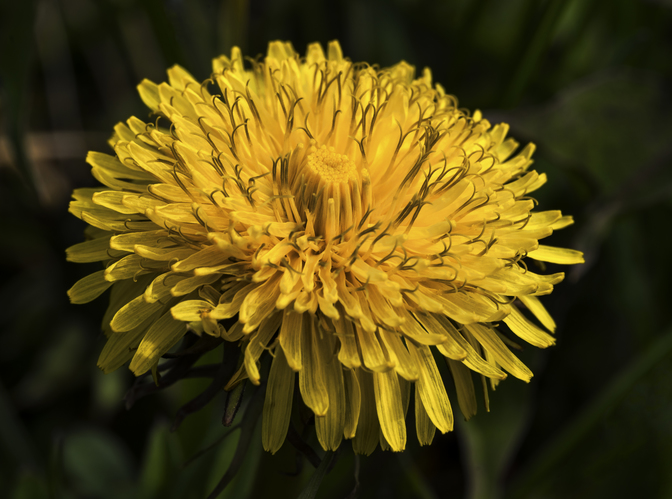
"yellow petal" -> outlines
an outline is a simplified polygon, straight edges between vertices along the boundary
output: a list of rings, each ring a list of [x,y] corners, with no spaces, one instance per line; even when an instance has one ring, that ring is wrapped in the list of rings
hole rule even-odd
[[[348,316],[352,318],[357,319],[361,317],[363,313],[359,301],[356,296],[351,292],[345,277],[345,272],[342,272],[336,277],[337,289],[339,297],[339,301],[343,306]]]
[[[138,376],[145,373],[159,360],[162,355],[170,350],[184,335],[187,331],[186,323],[173,319],[172,314],[168,311],[157,320],[147,332],[137,350],[130,365],[130,369]]]
[[[485,361],[476,350],[448,320],[441,316],[437,316],[445,328],[452,340],[461,348],[466,352],[466,356],[462,361],[467,367],[490,378],[502,379],[506,379],[506,374],[498,368]]]
[[[247,371],[244,364],[241,365],[231,378],[227,383],[224,388],[225,391],[230,391],[243,380],[248,379]]]
[[[473,324],[464,326],[474,337],[494,358],[504,369],[514,376],[528,383],[533,375],[533,374],[508,348],[495,332],[489,328],[480,324]]]
[[[573,224],[574,222],[573,217],[571,216],[564,216],[558,220],[551,225],[552,230],[559,230]]]
[[[118,334],[111,335],[108,339],[99,357],[97,365],[106,374],[114,371],[130,360],[134,355],[137,348],[148,329],[161,315],[162,311],[161,309],[147,318],[142,324],[130,331]]]
[[[303,367],[299,374],[299,386],[301,394],[305,404],[314,412],[316,416],[325,416],[329,407],[329,400],[326,382],[326,367],[320,356],[317,343],[319,340],[313,319],[307,314],[302,314],[304,321],[301,336],[301,356]]]
[[[95,171],[106,174],[106,178],[115,179],[129,179],[145,181],[149,181],[154,180],[152,175],[139,169],[136,167],[132,168],[121,162],[119,158],[107,154],[91,151],[87,153],[86,162],[92,166]],[[133,190],[139,190],[144,191],[144,187],[135,183]]]
[[[158,85],[147,79],[143,79],[143,80],[137,87],[139,93],[142,100],[152,111],[157,112],[159,108],[160,99],[158,89]]]
[[[135,255],[128,255],[115,262],[108,266],[104,272],[106,280],[111,282],[119,280],[130,279],[137,275],[149,272],[146,267],[142,265],[143,261],[142,257]]]
[[[129,193],[122,191],[105,191],[103,192],[94,193],[92,200],[96,204],[123,214],[133,214],[144,213],[123,205],[123,198]]]
[[[141,176],[136,173],[134,174],[127,174],[112,172],[110,170],[94,167],[91,172],[94,177],[101,183],[115,190],[141,193],[146,192],[147,186],[150,182],[157,181],[147,173],[147,180],[130,181],[120,180],[120,178],[128,178],[132,176]],[[129,172],[133,170],[128,169]]]
[[[548,211],[531,213],[530,217],[528,221],[524,226],[524,230],[535,229],[544,227],[548,227],[560,220],[562,216],[561,212],[558,210],[554,210],[552,211]]]
[[[110,324],[111,329],[115,332],[122,332],[129,331],[137,327],[149,317],[162,308],[164,305],[158,302],[154,303],[146,303],[143,293],[122,307],[114,316]]]
[[[342,441],[346,421],[345,392],[342,368],[333,355],[333,338],[330,332],[321,331],[322,338],[318,340],[318,347],[321,357],[320,362],[325,365],[325,379],[329,402],[328,410],[325,416],[316,416],[315,424],[318,440],[324,450],[336,450]]]
[[[167,297],[171,296],[171,288],[186,277],[171,272],[167,272],[154,278],[144,291],[144,295],[145,299],[149,304],[163,299]]]
[[[269,375],[263,411],[262,430],[262,441],[264,449],[273,454],[279,450],[284,442],[289,427],[294,389],[295,379],[295,374],[289,366],[287,362],[282,348],[276,348]]]
[[[419,442],[421,446],[429,445],[432,443],[435,433],[436,427],[429,417],[423,405],[419,392],[418,383],[415,386],[415,410],[416,430]]]
[[[257,362],[263,352],[266,348],[271,339],[275,334],[280,326],[282,315],[281,313],[276,313],[265,319],[261,324],[258,330],[252,335],[248,344],[245,349],[244,364],[249,378],[255,385],[259,385],[260,381],[260,374],[258,369]]]
[[[414,381],[418,379],[418,372],[415,364],[399,335],[388,331],[380,331],[379,336],[385,347],[390,360],[394,365],[395,370],[403,379],[410,381]]]
[[[499,308],[491,301],[484,296],[472,293],[458,293],[453,292],[434,297],[442,302],[445,307],[445,314],[449,317],[461,323],[465,323],[485,321],[489,321],[493,315],[499,312]]]
[[[66,250],[67,260],[72,262],[83,263],[102,261],[120,257],[124,254],[111,250],[109,245],[111,233],[107,236],[98,238],[71,246]]]
[[[370,307],[373,314],[379,321],[393,329],[396,329],[399,325],[403,323],[404,319],[397,314],[397,309],[391,306],[389,302],[377,291],[377,286],[370,286],[368,289],[368,304]]]
[[[385,357],[379,342],[375,334],[355,324],[357,341],[361,352],[363,362],[366,367],[372,371],[385,371],[394,366],[392,366]]]
[[[131,279],[122,281],[118,281],[113,284],[111,288],[109,305],[103,317],[102,324],[102,329],[109,338],[113,333],[110,324],[115,314],[125,305],[131,300],[142,294],[144,290],[151,280],[151,276],[142,276],[135,281]]]
[[[261,321],[275,310],[275,303],[280,292],[278,285],[281,276],[279,272],[264,283],[253,290],[246,296],[241,306],[239,314],[239,320],[245,324],[244,331],[246,333],[253,331],[261,322]]]
[[[398,327],[403,333],[407,337],[418,343],[426,345],[436,345],[444,343],[448,340],[448,336],[443,329],[429,332],[421,327],[417,320],[407,311],[403,311],[406,321]]]
[[[211,246],[208,246],[185,259],[173,264],[171,268],[174,272],[187,272],[195,269],[199,267],[209,267],[219,265],[225,263],[229,255],[224,254],[215,244]]]
[[[453,338],[447,333],[446,321],[439,321],[440,314],[414,314],[415,318],[429,333],[435,336],[442,334],[442,343],[436,346],[444,356],[457,360],[465,359],[468,355],[466,350]]]
[[[331,61],[341,62],[343,59],[343,54],[339,43],[336,39],[328,43],[328,59]]]
[[[247,284],[243,282],[237,284],[226,290],[220,298],[219,304],[211,313],[211,317],[219,320],[233,317],[238,313],[243,302],[247,295],[259,286],[253,283]],[[240,324],[243,325],[242,321]]]
[[[545,348],[551,345],[555,344],[555,339],[533,323],[528,319],[516,308],[512,306],[512,312],[503,320],[518,337],[531,344],[540,348]]]
[[[237,322],[228,330],[222,329],[222,333],[221,336],[227,341],[232,342],[236,342],[240,340],[244,336],[243,329],[244,324]]]
[[[187,86],[191,84],[196,85],[197,89],[200,85],[199,84],[190,73],[180,66],[179,65],[175,65],[170,68],[167,71],[169,79],[169,83],[177,90],[184,90]]]
[[[357,430],[352,442],[354,452],[357,454],[370,455],[377,447],[379,440],[380,425],[377,413],[377,407],[374,390],[372,374],[357,368],[356,372],[361,392],[361,402],[360,415]]]
[[[359,420],[361,404],[361,392],[358,379],[353,369],[346,369],[344,373],[344,380],[346,407],[345,417],[344,436],[347,439],[352,439],[356,434]]]
[[[375,401],[378,418],[382,432],[391,448],[394,452],[400,452],[404,450],[406,443],[406,427],[404,419],[404,413],[399,385],[398,376],[395,371],[390,370],[386,372],[374,372],[373,374]]]
[[[411,386],[413,383],[401,377],[398,377],[399,384],[402,403],[404,418],[405,418],[408,412],[408,408],[410,404],[411,390]]]
[[[178,260],[186,259],[194,253],[193,249],[184,247],[172,248],[158,248],[153,246],[135,245],[134,248],[134,252],[141,257],[156,261],[167,262],[177,259]]]
[[[176,297],[188,294],[204,285],[210,284],[218,280],[221,276],[217,275],[209,275],[201,276],[197,275],[192,277],[184,278],[181,280],[167,278],[166,282],[174,285],[170,290],[170,294]]]
[[[112,282],[107,281],[105,278],[105,271],[99,271],[85,277],[77,282],[68,292],[71,303],[76,304],[81,304],[90,302],[99,296],[111,286]]]
[[[392,447],[390,445],[387,441],[381,429],[379,432],[379,440],[381,448],[384,451],[392,451]]]
[[[179,303],[171,308],[171,313],[174,319],[186,322],[200,321],[203,313],[212,310],[213,306],[211,303],[201,300],[187,300]]]
[[[164,230],[151,230],[153,231],[134,232],[126,233],[113,236],[110,240],[110,248],[117,250],[133,252],[136,245],[141,244],[157,247],[162,247],[174,244],[168,237],[168,231]]]
[[[520,296],[519,298],[521,301],[549,331],[554,332],[556,328],[556,323],[538,298],[534,296]]]
[[[286,309],[283,312],[283,317],[279,335],[279,342],[286,355],[286,360],[289,366],[295,371],[300,371],[302,368],[301,345],[303,319],[302,315]]]
[[[542,245],[539,245],[539,248],[528,253],[527,256],[534,259],[546,262],[567,265],[585,263],[584,257],[582,252],[575,250]]]
[[[336,330],[336,334],[340,342],[340,348],[338,354],[338,360],[344,366],[349,369],[355,369],[361,366],[361,361],[354,332],[353,325],[343,314],[338,321],[334,321],[334,325]]]
[[[120,232],[129,230],[136,231],[145,231],[157,228],[153,222],[145,221],[143,217],[139,215],[124,215],[102,208],[99,209],[87,209],[81,212],[81,219],[91,225],[105,231]]]
[[[453,415],[449,400],[445,390],[445,387],[429,347],[422,345],[416,347],[408,341],[407,345],[418,366],[419,374],[419,378],[416,385],[421,397],[425,409],[429,417],[437,428],[443,433],[452,431],[453,427]]]
[[[457,394],[458,404],[462,413],[467,421],[477,413],[477,403],[472,379],[471,375],[471,371],[460,362],[448,358],[448,363],[455,385]]]

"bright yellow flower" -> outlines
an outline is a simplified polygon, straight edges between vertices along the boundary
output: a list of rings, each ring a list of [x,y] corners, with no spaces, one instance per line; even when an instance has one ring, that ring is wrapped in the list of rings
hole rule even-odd
[[[279,450],[287,434],[296,376],[303,401],[314,412],[318,439],[324,449],[337,449],[343,438],[352,439],[355,452],[369,454],[378,445],[400,452],[406,445],[405,416],[414,385],[417,434],[421,444],[430,444],[436,428],[445,433],[453,428],[452,410],[434,356],[437,352],[446,358],[456,386],[460,408],[467,418],[477,411],[471,370],[497,382],[510,374],[527,382],[533,374],[507,348],[500,320],[519,338],[543,349],[555,340],[520,311],[527,310],[552,332],[555,325],[537,297],[549,293],[564,274],[538,275],[527,269],[524,258],[563,264],[582,263],[580,252],[540,245],[538,240],[573,222],[558,211],[532,212],[534,200],[527,196],[546,182],[546,176],[530,169],[533,144],[514,154],[519,144],[507,137],[507,124],[493,126],[477,112],[470,116],[432,79],[428,68],[415,80],[413,67],[403,62],[385,70],[344,59],[338,42],[330,42],[327,57],[319,44],[310,45],[304,59],[288,43],[272,42],[265,60],[244,64],[239,48],[214,60],[212,77],[201,84],[177,65],[168,71],[169,83],[141,82],[138,92],[158,119],[154,125],[134,117],[116,127],[111,143],[117,156],[93,152],[87,158],[94,176],[107,187],[76,190],[69,210],[87,223],[89,240],[67,250],[70,261],[104,261],[106,268],[79,281],[69,292],[73,304],[91,301],[112,286],[110,305],[103,324],[108,340],[98,362],[106,373],[127,363],[137,376],[147,371],[190,330],[240,343],[245,362],[228,387],[246,378],[260,384],[259,360],[265,349],[273,355],[263,415],[263,444],[271,453]],[[219,320],[238,318],[228,331]]]

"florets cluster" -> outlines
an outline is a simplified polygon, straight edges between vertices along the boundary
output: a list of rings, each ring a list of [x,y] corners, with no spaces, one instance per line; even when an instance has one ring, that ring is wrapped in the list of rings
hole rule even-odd
[[[116,127],[111,143],[116,156],[91,152],[87,158],[103,187],[76,190],[70,211],[90,224],[87,241],[67,250],[71,261],[103,261],[106,267],[79,282],[69,291],[73,303],[90,301],[112,286],[110,306],[102,324],[108,339],[98,364],[108,372],[128,362],[137,376],[152,368],[189,330],[239,344],[245,361],[226,387],[230,388],[245,378],[260,384],[259,359],[267,349],[273,354],[264,407],[263,445],[273,453],[282,445],[288,428],[296,376],[303,402],[314,412],[318,439],[325,449],[336,449],[343,438],[352,439],[356,452],[370,454],[378,444],[399,452],[406,444],[405,414],[414,388],[417,435],[423,445],[431,442],[436,428],[445,433],[453,428],[452,410],[432,352],[444,356],[457,387],[459,406],[467,418],[477,410],[471,370],[496,383],[509,373],[526,381],[533,375],[510,351],[499,320],[521,339],[541,348],[553,344],[553,337],[526,316],[528,311],[552,333],[555,325],[537,297],[549,293],[564,274],[540,275],[527,269],[525,258],[568,264],[583,261],[579,252],[540,245],[538,241],[572,222],[557,211],[533,212],[534,202],[528,195],[547,180],[531,169],[532,144],[520,150],[503,123],[494,127],[477,112],[469,116],[426,70],[416,79],[413,67],[403,62],[385,70],[345,59],[337,42],[330,42],[327,55],[314,43],[302,59],[288,43],[272,42],[266,59],[245,65],[238,49],[213,61],[213,76],[201,84],[179,66],[169,70],[169,83],[141,82],[139,94],[157,118],[154,124],[132,118]],[[223,319],[232,319],[233,325],[225,329]]]

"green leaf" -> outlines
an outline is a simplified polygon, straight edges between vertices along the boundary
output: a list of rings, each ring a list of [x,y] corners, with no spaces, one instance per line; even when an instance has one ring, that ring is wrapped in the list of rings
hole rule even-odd
[[[33,445],[28,433],[22,422],[17,415],[16,410],[8,394],[5,390],[4,386],[0,382],[0,444],[17,463],[34,468],[38,463]]]
[[[166,497],[165,492],[169,486],[171,476],[174,471],[175,464],[171,458],[170,445],[169,439],[174,436],[169,433],[169,426],[167,422],[155,424],[149,436],[144,459],[141,470],[137,487],[137,493],[139,498],[148,499]]]
[[[219,442],[214,456],[202,456],[198,459],[208,459],[212,460],[212,464],[206,484],[206,490],[212,490],[220,480],[224,470],[227,470],[230,466],[237,448],[241,433],[240,428],[234,427],[229,429],[226,435],[230,436],[224,440]],[[198,465],[198,462],[193,465]]]
[[[581,80],[566,89],[547,105],[505,113],[497,117],[511,124],[514,136],[522,136],[540,145],[540,152],[550,156],[553,162],[582,171],[590,177],[597,189],[597,194],[608,195],[620,188],[636,189],[644,181],[647,187],[660,188],[660,178],[646,174],[642,169],[669,148],[669,138],[672,133],[672,110],[664,80],[653,73],[631,70],[609,70]],[[669,170],[664,164],[652,173],[663,175],[670,182]]]
[[[401,467],[404,471],[408,482],[415,497],[422,499],[437,499],[437,497],[426,477],[420,470],[417,464],[408,451],[396,454],[400,463]],[[356,474],[356,480],[358,483],[358,478]]]
[[[327,451],[324,455],[320,464],[311,477],[308,483],[299,496],[298,499],[314,499],[333,459],[334,455],[334,451]]]
[[[113,499],[130,496],[133,487],[133,477],[132,472],[134,465],[129,451],[120,440],[111,434],[99,429],[85,429],[66,436],[64,443],[64,463],[65,472],[77,494],[104,499]]]
[[[465,447],[466,466],[468,478],[468,499],[495,499],[501,496],[501,483],[529,419],[530,409],[530,400],[533,395],[532,386],[510,379],[498,385],[496,391],[490,391],[489,398],[492,412],[487,412],[481,407],[477,415],[468,421],[456,417],[456,426],[461,446]]]
[[[246,456],[241,467],[236,474],[230,485],[226,488],[221,496],[221,499],[235,499],[247,497],[252,497],[251,493],[256,480],[258,480],[259,463],[264,453],[261,443],[261,425],[257,425],[256,427]],[[221,475],[221,469],[217,470]]]
[[[593,432],[617,406],[630,391],[644,376],[649,371],[672,352],[672,327],[671,327],[632,361],[620,374],[616,375],[608,385],[595,400],[582,410],[577,417],[555,436],[552,440],[537,456],[533,456],[529,461],[530,465],[519,474],[511,489],[511,498],[526,498],[540,481],[554,473],[559,465],[566,459],[579,443]]]
[[[235,451],[229,465],[225,468],[218,469],[216,468],[221,477],[216,485],[208,497],[208,499],[213,499],[220,496],[221,492],[226,490],[237,477],[238,472],[243,466],[250,447],[256,447],[261,448],[261,444],[259,436],[259,428],[257,428],[257,423],[262,411],[266,386],[263,384],[253,392],[242,420],[240,437],[237,441]],[[259,458],[254,456],[250,459],[256,463]],[[224,445],[230,445],[230,441],[226,441]],[[228,452],[225,447],[225,452]]]
[[[556,28],[564,10],[571,2],[564,0],[549,0],[545,4],[543,13],[538,21],[535,32],[530,41],[526,44],[525,49],[514,72],[513,77],[505,91],[502,101],[505,107],[515,106],[521,98],[535,71],[539,69],[539,64],[548,48],[555,32]]]
[[[12,499],[47,499],[49,496],[46,481],[42,476],[29,472],[25,472],[20,474],[9,497]]]

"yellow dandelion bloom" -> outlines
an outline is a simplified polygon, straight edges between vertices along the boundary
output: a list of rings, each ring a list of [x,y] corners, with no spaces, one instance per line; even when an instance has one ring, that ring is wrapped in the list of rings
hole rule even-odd
[[[158,119],[150,124],[134,117],[117,125],[110,143],[116,155],[89,152],[87,160],[103,187],[76,190],[69,210],[89,224],[87,241],[69,248],[68,259],[77,262],[105,261],[105,268],[81,280],[68,292],[73,303],[89,302],[111,287],[111,301],[102,326],[108,338],[98,364],[107,373],[127,363],[137,376],[147,371],[190,330],[240,344],[245,362],[226,387],[230,388],[245,378],[260,384],[259,360],[266,349],[273,355],[263,412],[263,445],[270,453],[280,449],[288,429],[296,377],[303,402],[314,412],[317,437],[324,450],[336,449],[344,438],[351,439],[356,453],[370,454],[380,442],[383,449],[404,450],[407,437],[405,419],[413,387],[417,436],[421,444],[430,444],[437,429],[444,433],[453,429],[453,413],[434,355],[444,355],[456,385],[458,404],[467,419],[477,411],[471,370],[496,382],[510,374],[527,382],[533,374],[511,353],[498,326],[501,320],[521,339],[543,349],[555,339],[526,316],[532,314],[551,333],[556,325],[537,297],[551,292],[565,274],[539,275],[526,268],[525,258],[563,264],[582,263],[581,252],[541,245],[537,242],[573,222],[558,211],[535,212],[530,193],[545,184],[546,176],[529,169],[534,145],[518,149],[505,124],[493,126],[477,111],[470,117],[432,78],[427,68],[418,79],[405,61],[386,69],[347,60],[334,40],[325,55],[320,44],[311,44],[303,58],[286,42],[271,42],[266,59],[245,63],[239,48],[214,60],[212,77],[201,84],[177,65],[168,71],[169,83],[142,82],[138,88],[144,102]],[[219,321],[235,320],[228,331]]]

